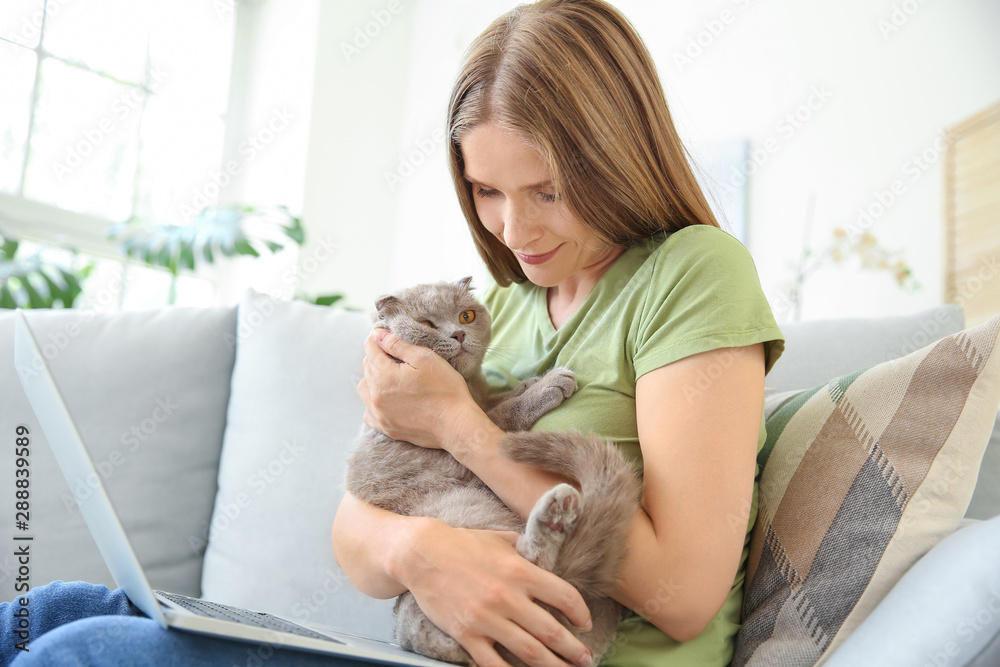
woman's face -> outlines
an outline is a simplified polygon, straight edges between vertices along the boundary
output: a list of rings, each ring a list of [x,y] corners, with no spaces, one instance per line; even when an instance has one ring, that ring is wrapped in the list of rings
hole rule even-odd
[[[574,218],[563,201],[556,199],[551,177],[537,150],[518,134],[502,128],[493,121],[479,125],[467,132],[461,144],[465,165],[465,179],[470,182],[477,212],[486,229],[513,251],[527,278],[536,285],[548,287],[558,286],[568,279],[580,279],[593,274],[599,275],[623,249],[603,244],[591,230]]]

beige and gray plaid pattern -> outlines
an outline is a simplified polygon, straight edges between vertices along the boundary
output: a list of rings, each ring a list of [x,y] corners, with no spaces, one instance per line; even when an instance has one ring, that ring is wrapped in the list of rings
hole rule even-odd
[[[768,416],[768,456],[760,481],[760,509],[750,548],[744,604],[744,623],[738,636],[733,665],[814,665],[856,628],[905,572],[924,553],[957,527],[969,502],[1000,399],[1000,354],[993,355],[1000,329],[1000,315],[979,326],[958,333],[905,357],[835,380],[818,389],[773,397],[782,403]]]

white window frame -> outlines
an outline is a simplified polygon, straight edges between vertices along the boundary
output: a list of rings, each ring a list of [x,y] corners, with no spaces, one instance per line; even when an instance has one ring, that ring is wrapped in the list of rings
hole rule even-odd
[[[137,262],[128,258],[119,248],[118,243],[108,238],[106,230],[118,221],[68,210],[19,195],[0,193],[0,230],[19,240],[23,239],[49,246],[54,246],[120,262],[124,265]],[[245,132],[245,112],[249,89],[250,71],[259,15],[259,1],[233,0],[214,0],[217,11],[233,11],[235,15],[234,37],[223,151],[223,165],[227,155],[235,154]],[[209,279],[214,283],[214,271],[189,271],[182,269],[183,273]],[[37,99],[38,72],[36,67],[35,92],[32,97],[32,117]],[[41,48],[41,38],[38,46],[36,52]]]

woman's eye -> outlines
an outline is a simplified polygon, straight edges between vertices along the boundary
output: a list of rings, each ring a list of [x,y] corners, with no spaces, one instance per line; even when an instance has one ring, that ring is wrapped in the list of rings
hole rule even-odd
[[[557,198],[555,194],[545,193],[539,192],[539,197],[544,201],[548,203],[552,203],[556,201]]]
[[[426,326],[433,328],[436,328],[432,322],[428,320],[425,320],[421,322],[421,323]]]
[[[461,323],[466,324],[472,323],[475,320],[476,314],[474,310],[467,310],[460,314],[459,319]]]
[[[495,196],[499,194],[499,191],[494,189],[485,189],[481,187],[477,187],[477,194],[479,197],[486,198]]]

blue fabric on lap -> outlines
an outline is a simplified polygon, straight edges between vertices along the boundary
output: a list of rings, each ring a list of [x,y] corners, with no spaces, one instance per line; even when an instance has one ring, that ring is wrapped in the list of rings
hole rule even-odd
[[[105,587],[82,582],[55,581],[36,588],[11,602],[0,604],[0,665],[19,667],[50,666],[54,667],[131,665],[139,667],[205,666],[232,665],[236,666],[343,667],[365,667],[371,664],[349,659],[278,648],[266,643],[258,644],[205,636],[177,630],[166,630],[153,620],[147,618],[130,602],[121,589],[110,591]],[[30,638],[24,652],[16,647],[24,606],[19,602],[27,597]]]

